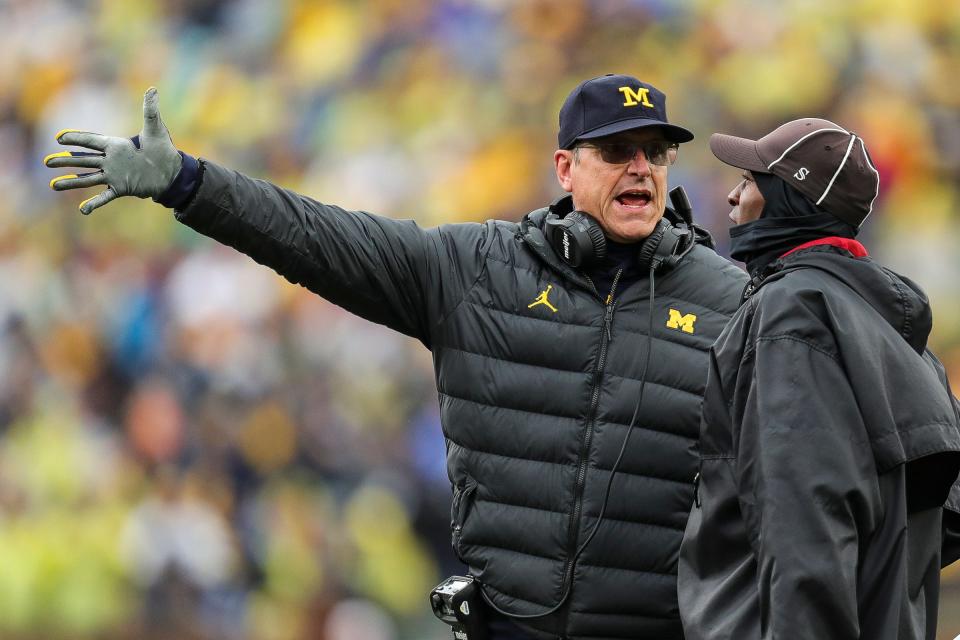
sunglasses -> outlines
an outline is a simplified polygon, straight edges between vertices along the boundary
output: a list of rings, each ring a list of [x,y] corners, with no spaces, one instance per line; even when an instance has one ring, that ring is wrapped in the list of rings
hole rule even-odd
[[[638,151],[642,151],[645,157],[650,164],[662,166],[670,166],[676,161],[679,144],[662,141],[649,141],[647,142],[615,142],[581,143],[576,146],[581,147],[588,147],[597,149],[603,161],[610,164],[624,164],[632,161]]]

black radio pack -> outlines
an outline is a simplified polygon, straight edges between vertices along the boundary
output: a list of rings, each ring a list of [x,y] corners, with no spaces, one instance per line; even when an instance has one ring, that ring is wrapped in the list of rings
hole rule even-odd
[[[436,617],[451,626],[455,640],[487,640],[487,628],[483,617],[484,608],[479,585],[473,577],[451,576],[442,582],[430,592],[431,607]]]

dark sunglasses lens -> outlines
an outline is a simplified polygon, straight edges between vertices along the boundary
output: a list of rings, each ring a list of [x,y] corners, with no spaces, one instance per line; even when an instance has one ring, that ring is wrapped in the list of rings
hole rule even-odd
[[[678,144],[671,144],[666,147],[665,154],[665,160],[663,164],[668,166],[674,164],[678,154]]]
[[[677,154],[677,145],[664,142],[657,142],[645,145],[644,150],[649,162],[659,165],[666,166],[672,165],[676,158]]]
[[[605,162],[613,164],[622,164],[630,161],[635,156],[638,146],[626,143],[607,143],[609,144],[600,145],[599,149],[601,157]]]
[[[601,157],[605,162],[612,164],[623,164],[631,161],[636,155],[638,150],[642,150],[648,162],[655,165],[668,166],[675,162],[678,149],[676,144],[664,142],[649,142],[640,144],[630,143],[607,143],[598,146]]]

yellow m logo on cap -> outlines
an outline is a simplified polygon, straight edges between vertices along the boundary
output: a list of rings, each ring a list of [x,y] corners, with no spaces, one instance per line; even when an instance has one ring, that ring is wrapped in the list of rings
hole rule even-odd
[[[696,314],[688,314],[682,315],[677,309],[669,308],[669,317],[666,324],[667,328],[678,330],[691,334],[694,334],[694,325],[697,319]]]
[[[617,89],[624,95],[625,99],[623,106],[635,106],[640,105],[652,108],[655,106],[649,101],[648,97],[649,89],[641,87],[637,91],[628,86],[624,86]]]

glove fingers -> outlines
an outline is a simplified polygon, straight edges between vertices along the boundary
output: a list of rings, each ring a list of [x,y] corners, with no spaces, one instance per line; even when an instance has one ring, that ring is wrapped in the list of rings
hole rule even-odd
[[[102,165],[104,158],[104,154],[100,153],[77,152],[63,151],[47,155],[44,159],[44,164],[50,168],[74,167],[83,168],[95,168],[99,169]]]
[[[108,137],[98,134],[71,129],[64,129],[57,133],[55,137],[58,143],[64,145],[79,146],[101,151],[105,151],[108,143]]]
[[[81,188],[98,185],[106,184],[106,178],[104,172],[100,171],[81,175],[73,174],[60,176],[56,177],[50,181],[49,186],[56,191],[60,191]]]
[[[82,214],[89,215],[95,209],[106,204],[119,196],[111,187],[102,192],[81,202],[79,208]]]
[[[161,119],[159,109],[159,101],[157,89],[151,86],[144,95],[143,108],[144,121],[143,130],[146,137],[158,137],[167,135],[166,128]]]

